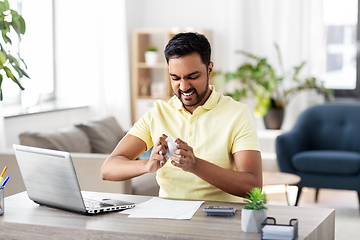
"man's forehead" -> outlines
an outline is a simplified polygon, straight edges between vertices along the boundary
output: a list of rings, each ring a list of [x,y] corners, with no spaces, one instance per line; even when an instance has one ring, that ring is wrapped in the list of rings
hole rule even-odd
[[[172,56],[169,60],[169,70],[170,74],[177,74],[181,72],[182,75],[190,75],[195,73],[199,73],[203,71],[206,71],[206,67],[204,63],[202,62],[199,54],[195,55],[191,54],[190,55],[180,56]]]

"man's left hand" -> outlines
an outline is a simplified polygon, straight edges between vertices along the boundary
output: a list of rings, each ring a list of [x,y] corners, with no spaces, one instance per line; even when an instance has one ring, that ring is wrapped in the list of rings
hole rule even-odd
[[[182,140],[178,138],[174,141],[177,143],[177,148],[178,148],[174,153],[181,156],[182,157],[179,157],[172,155],[170,157],[172,161],[171,162],[173,165],[182,169],[185,171],[190,171],[195,167],[197,163],[197,159],[194,154],[193,149],[192,147]]]

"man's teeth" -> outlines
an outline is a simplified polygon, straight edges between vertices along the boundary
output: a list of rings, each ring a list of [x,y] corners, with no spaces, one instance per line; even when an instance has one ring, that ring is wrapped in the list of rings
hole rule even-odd
[[[188,96],[192,95],[194,92],[193,90],[192,92],[188,93],[182,93],[183,95]]]

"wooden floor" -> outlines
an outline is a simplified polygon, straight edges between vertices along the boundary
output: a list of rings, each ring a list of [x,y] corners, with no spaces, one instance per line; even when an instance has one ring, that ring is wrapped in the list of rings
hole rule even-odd
[[[360,219],[358,198],[356,191],[324,189],[320,189],[317,204],[315,201],[315,189],[309,188],[304,188],[301,195],[298,206],[329,208],[335,209],[335,232],[336,240],[353,240],[357,239],[360,240]],[[265,191],[270,204],[277,205],[286,205],[287,203],[285,193],[285,188],[282,186],[271,186],[265,187]],[[296,187],[288,187],[289,200],[292,205],[295,201]]]

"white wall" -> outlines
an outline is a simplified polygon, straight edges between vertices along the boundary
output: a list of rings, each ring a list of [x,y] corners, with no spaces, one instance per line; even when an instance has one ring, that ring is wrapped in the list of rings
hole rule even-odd
[[[154,0],[150,1],[144,0],[127,0],[127,24],[129,36],[136,27],[148,28],[168,28],[177,27],[183,29],[189,27],[213,30],[213,58],[216,59],[215,66],[216,68],[225,70],[229,69],[229,62],[231,62],[231,57],[233,53],[230,47],[233,41],[237,40],[228,37],[231,35],[231,26],[233,25],[232,16],[235,12],[232,8],[232,0],[195,0],[197,1],[187,0],[178,1],[176,0]],[[128,45],[131,46],[131,40]]]
[[[321,31],[312,19],[319,17],[316,10],[322,1],[300,0],[275,0],[185,0],[180,1],[176,0],[127,0],[127,25],[129,34],[137,27],[160,28],[168,28],[177,27],[181,29],[189,27],[207,29],[212,30],[212,45],[214,66],[214,70],[220,70],[224,72],[234,70],[247,59],[238,54],[234,54],[236,50],[244,50],[262,57],[267,57],[272,64],[277,68],[277,57],[273,42],[278,42],[282,52],[285,69],[289,69],[305,60],[309,62],[310,56],[314,56],[314,49],[319,48]],[[302,93],[291,101],[286,111],[283,129],[290,129],[301,112],[310,105],[323,102],[323,98],[310,93]],[[307,76],[317,72],[308,66],[316,65],[312,62],[304,69],[303,74]],[[254,119],[258,128],[264,128],[262,117]],[[129,41],[129,49],[131,46],[131,41]]]
[[[55,130],[59,128],[70,126],[74,124],[79,123],[85,122],[95,117],[92,114],[89,108],[85,107],[81,107],[83,108],[78,108],[60,111],[52,112],[37,114],[31,114],[23,116],[13,117],[9,118],[5,118],[4,124],[5,136],[7,136],[6,141],[6,149],[10,149],[14,143],[16,144],[20,143],[18,137],[20,133],[31,131],[48,131]]]
[[[291,66],[305,60],[311,51],[302,47],[297,47],[299,43],[311,40],[311,36],[304,35],[305,30],[302,21],[311,25],[311,21],[303,18],[311,2],[322,2],[307,0],[293,0],[290,5],[288,0],[156,0],[108,0],[104,1],[86,0],[55,0],[55,13],[56,77],[57,93],[62,103],[71,104],[78,102],[87,102],[91,106],[85,110],[71,110],[72,117],[67,119],[68,111],[30,117],[21,117],[11,120],[5,119],[7,146],[11,145],[17,138],[17,131],[36,129],[52,128],[110,114],[115,116],[123,128],[127,129],[131,124],[130,85],[131,81],[129,60],[131,59],[132,33],[135,28],[166,28],[177,27],[182,28],[191,27],[213,30],[212,40],[213,56],[216,70],[226,71],[233,70],[245,59],[235,54],[235,50],[243,49],[275,60],[273,43],[276,39],[285,54],[286,63]],[[286,112],[284,129],[291,128],[299,113],[309,105],[320,101],[317,96],[309,98],[306,93],[291,102]],[[263,128],[262,119],[255,119],[259,128]],[[311,69],[305,71],[311,73]]]

